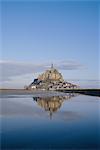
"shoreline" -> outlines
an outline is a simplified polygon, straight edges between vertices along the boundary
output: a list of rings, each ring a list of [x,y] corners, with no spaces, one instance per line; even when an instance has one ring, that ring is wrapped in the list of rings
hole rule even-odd
[[[100,89],[62,89],[54,91],[50,91],[49,89],[49,91],[43,90],[33,90],[19,89],[0,89],[0,94],[13,94],[17,95],[15,94],[21,95],[19,94],[23,95],[22,94],[28,95],[26,94],[32,94],[43,93],[47,93],[47,92],[51,93],[55,92],[66,93],[77,93],[87,95],[93,96],[97,96],[100,97]]]
[[[58,91],[66,93],[68,92],[69,94],[70,92],[75,93],[84,94],[85,95],[96,96],[100,97],[100,89],[62,89]]]

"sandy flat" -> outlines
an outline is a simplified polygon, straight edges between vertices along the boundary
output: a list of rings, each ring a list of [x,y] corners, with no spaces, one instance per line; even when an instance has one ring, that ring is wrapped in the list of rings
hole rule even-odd
[[[5,90],[0,90],[0,93],[1,97],[3,95],[33,95],[35,97],[41,97],[54,96],[63,96],[67,94],[67,93],[53,91],[49,91],[37,90],[32,91],[32,90],[16,89],[3,89]]]

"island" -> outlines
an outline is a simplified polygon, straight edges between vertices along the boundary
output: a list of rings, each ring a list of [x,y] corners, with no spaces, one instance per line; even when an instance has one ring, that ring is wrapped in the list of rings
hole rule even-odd
[[[34,80],[31,84],[28,85],[30,86],[24,87],[29,90],[31,89],[36,90],[36,89],[47,90],[53,90],[68,89],[75,89],[79,87],[79,86],[76,85],[69,82],[66,82],[63,78],[62,74],[55,68],[53,66],[53,64],[52,64],[50,69],[46,70],[45,72],[41,74],[35,79]]]

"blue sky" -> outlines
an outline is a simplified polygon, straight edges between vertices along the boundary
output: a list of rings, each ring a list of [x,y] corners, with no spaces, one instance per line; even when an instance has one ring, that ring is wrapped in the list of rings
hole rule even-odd
[[[2,42],[1,51],[1,63],[2,72],[4,80],[2,78],[2,86],[15,87],[21,87],[27,84],[33,80],[33,78],[50,66],[51,63],[54,63],[55,67],[57,67],[64,76],[65,79],[71,80],[75,81],[80,80],[79,84],[84,84],[81,82],[85,81],[84,86],[97,86],[97,81],[99,78],[99,17],[100,1],[54,1],[50,2],[46,1],[29,1],[24,1],[1,1],[1,27],[2,31],[1,36],[1,44]],[[24,72],[22,70],[23,64],[26,69]],[[88,84],[87,81],[91,81],[89,80],[93,81]],[[8,70],[5,68],[9,68]]]

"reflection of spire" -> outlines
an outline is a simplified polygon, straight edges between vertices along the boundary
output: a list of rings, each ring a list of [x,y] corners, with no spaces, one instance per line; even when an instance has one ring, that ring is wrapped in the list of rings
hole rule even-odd
[[[51,120],[52,118],[52,109],[50,109],[49,114]]]

